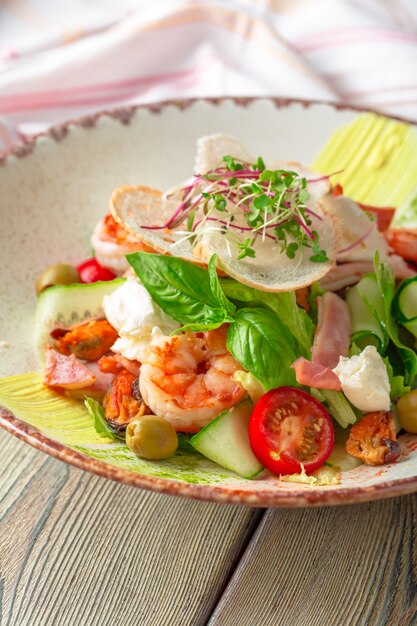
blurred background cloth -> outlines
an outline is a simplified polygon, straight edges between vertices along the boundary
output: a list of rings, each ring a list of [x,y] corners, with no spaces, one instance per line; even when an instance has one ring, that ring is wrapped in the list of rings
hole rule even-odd
[[[43,130],[52,124],[97,110],[136,103],[200,96],[245,95],[267,95],[336,101],[372,108],[417,120],[417,0],[234,0],[195,2],[175,0],[74,0],[67,2],[48,0],[0,0],[0,149],[21,138]]]

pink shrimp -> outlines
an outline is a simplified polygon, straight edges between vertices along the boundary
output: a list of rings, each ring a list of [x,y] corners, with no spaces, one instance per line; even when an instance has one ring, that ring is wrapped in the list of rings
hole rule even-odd
[[[223,411],[240,401],[246,393],[243,387],[232,378],[234,372],[242,368],[226,348],[227,326],[204,333],[182,333],[169,337],[163,336],[155,337],[148,349],[145,360],[141,367],[139,383],[141,395],[146,403],[156,415],[164,417],[171,422],[178,431],[195,432],[202,428]]]

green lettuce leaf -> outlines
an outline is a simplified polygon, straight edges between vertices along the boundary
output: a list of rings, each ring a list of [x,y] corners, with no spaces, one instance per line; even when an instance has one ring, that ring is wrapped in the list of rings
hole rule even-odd
[[[91,418],[92,418],[94,427],[98,435],[108,440],[116,440],[116,435],[110,428],[105,418],[104,410],[101,404],[95,400],[91,398],[86,398],[84,402],[86,408]]]
[[[384,301],[385,319],[386,328],[391,341],[394,345],[399,358],[401,360],[404,373],[404,381],[406,385],[412,384],[417,374],[417,354],[400,340],[398,328],[391,311],[395,290],[395,279],[394,274],[390,266],[381,260],[377,251],[374,262],[376,277],[379,289]]]
[[[389,379],[390,387],[390,396],[392,400],[394,400],[401,397],[411,389],[411,386],[405,385],[404,376],[402,375],[394,375],[393,367],[390,362],[388,356],[383,359],[386,366]]]

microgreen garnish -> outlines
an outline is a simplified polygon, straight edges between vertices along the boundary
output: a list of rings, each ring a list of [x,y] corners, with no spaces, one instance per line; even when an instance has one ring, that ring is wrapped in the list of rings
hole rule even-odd
[[[250,238],[246,238],[244,242],[238,243],[238,247],[239,251],[238,260],[240,260],[246,257],[254,258],[256,256],[254,250],[251,246],[251,242]]]
[[[177,234],[183,237],[177,241],[189,240],[194,244],[204,233],[217,232],[223,235],[230,251],[230,242],[236,246],[239,259],[256,257],[255,243],[259,240],[273,240],[277,245],[281,253],[285,253],[288,258],[294,259],[296,254],[304,250],[310,250],[309,260],[318,264],[329,260],[325,250],[321,248],[317,232],[313,228],[313,220],[321,220],[321,217],[307,206],[310,196],[307,186],[307,179],[294,171],[281,169],[266,169],[263,159],[259,157],[253,165],[228,155],[223,157],[219,165],[206,174],[195,176],[191,184],[184,187],[182,203],[173,216],[164,226],[172,229],[183,224],[187,227],[185,231],[177,230]]]

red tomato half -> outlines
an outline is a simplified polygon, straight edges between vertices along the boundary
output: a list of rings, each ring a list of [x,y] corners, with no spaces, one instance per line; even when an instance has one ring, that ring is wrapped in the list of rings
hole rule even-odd
[[[115,279],[116,275],[110,270],[101,266],[95,258],[91,258],[78,265],[77,268],[80,278],[81,283],[91,283],[99,281],[109,281]]]
[[[311,472],[323,465],[332,452],[334,445],[334,429],[330,417],[324,407],[308,393],[292,387],[281,387],[272,390],[262,396],[255,406],[251,415],[249,426],[249,436],[252,450],[261,463],[268,469],[277,474],[289,474],[300,473],[303,465],[306,472]]]

